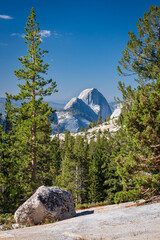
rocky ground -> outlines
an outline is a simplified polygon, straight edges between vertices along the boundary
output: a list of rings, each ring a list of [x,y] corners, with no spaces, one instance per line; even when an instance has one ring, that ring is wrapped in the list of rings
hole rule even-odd
[[[7,240],[49,240],[105,240],[114,240],[118,239],[123,240],[156,240],[160,239],[160,202],[156,202],[142,205],[141,203],[138,207],[136,203],[131,203],[117,204],[108,206],[89,209],[81,211],[77,211],[77,216],[71,219],[66,220],[58,222],[51,224],[30,227],[21,229],[17,229],[8,231],[0,232],[0,239]]]

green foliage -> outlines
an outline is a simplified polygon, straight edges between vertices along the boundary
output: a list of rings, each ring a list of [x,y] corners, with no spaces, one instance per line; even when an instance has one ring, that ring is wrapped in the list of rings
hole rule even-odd
[[[95,202],[99,201],[104,200],[104,176],[103,167],[104,161],[103,156],[104,146],[100,140],[100,136],[97,136],[97,143],[93,144],[95,143],[91,142],[90,147],[90,160],[91,158],[89,169],[89,177],[90,181],[89,194],[89,199],[91,202]]]
[[[10,213],[6,213],[8,214],[0,214],[0,225],[2,226],[2,230],[5,230],[3,231],[13,229],[12,226],[12,224],[15,224],[14,215]]]
[[[40,37],[40,30],[36,21],[34,9],[33,7],[32,9],[26,25],[25,43],[27,44],[27,55],[19,58],[21,64],[21,68],[14,72],[18,80],[22,82],[18,84],[20,91],[17,95],[7,94],[6,111],[5,132],[3,135],[2,147],[3,153],[1,160],[0,185],[1,189],[0,195],[1,199],[0,204],[0,209],[8,211],[17,208],[19,204],[27,199],[37,187],[43,184],[52,185],[54,177],[53,178],[54,173],[57,174],[57,166],[54,162],[56,156],[52,156],[52,152],[55,149],[51,145],[50,137],[52,129],[51,130],[52,113],[54,112],[48,104],[43,102],[43,97],[51,95],[55,91],[56,83],[51,80],[53,79],[45,80],[44,76],[47,72],[49,64],[47,63],[43,64],[43,58],[47,51],[41,51],[40,46],[41,42]],[[21,100],[21,107],[15,107],[11,104],[11,100]]]
[[[61,186],[66,189],[72,192],[72,196],[76,204],[84,202],[85,199],[87,199],[87,176],[88,172],[87,161],[87,147],[88,149],[87,143],[85,143],[83,138],[81,136],[77,136],[77,138],[75,139],[69,135],[67,134],[66,133],[65,142],[65,148],[64,157],[62,163],[62,174],[60,177]]]
[[[102,201],[104,202],[100,201],[102,202],[90,203],[78,204],[74,207],[78,210],[79,209],[84,209],[91,208],[99,206],[105,206],[109,204],[107,201]]]
[[[98,117],[98,121],[94,121],[93,119],[92,123],[89,124],[88,127],[91,128],[95,127],[101,124],[102,124],[102,117],[99,113]]]
[[[122,93],[123,100],[119,101],[123,106],[121,114],[116,123],[121,127],[118,131],[112,134],[108,131],[95,133],[97,141],[92,139],[88,143],[87,136],[87,127],[85,130],[85,137],[78,136],[74,138],[67,130],[65,133],[65,140],[61,142],[56,137],[51,141],[50,137],[51,133],[51,126],[53,109],[43,102],[43,97],[50,95],[55,90],[56,84],[49,80],[44,80],[44,75],[48,69],[48,64],[43,64],[43,57],[46,51],[40,51],[40,31],[35,20],[35,15],[33,7],[27,23],[25,39],[28,47],[28,55],[23,57],[19,58],[22,66],[18,71],[14,71],[18,79],[23,81],[19,84],[20,90],[19,94],[14,96],[7,93],[5,126],[0,123],[0,211],[13,211],[32,194],[37,187],[43,184],[48,185],[56,185],[65,189],[71,192],[73,199],[78,208],[82,208],[116,202],[133,201],[139,198],[143,197],[147,198],[160,192],[159,184],[160,180],[160,81],[160,36],[159,32],[160,7],[152,6],[148,13],[144,13],[144,19],[140,19],[137,25],[138,29],[138,37],[130,31],[129,35],[130,39],[124,51],[120,65],[126,70],[138,76],[136,80],[138,84],[137,88],[133,89],[129,86],[126,87],[124,83],[119,82],[119,88]],[[11,103],[11,99],[23,101],[20,107],[14,107]],[[100,115],[97,122],[93,121],[89,128],[96,126],[102,122]],[[119,66],[118,68],[120,73],[126,75]]]
[[[83,132],[84,131],[83,127],[81,127],[80,132]]]
[[[114,196],[116,192],[122,190],[121,178],[118,174],[117,169],[117,164],[115,160],[116,157],[119,151],[119,146],[117,143],[117,136],[114,136],[107,132],[103,134],[98,133],[96,142],[92,140],[91,141],[89,145],[89,157],[90,161],[89,166],[89,201],[92,202],[98,202],[106,200],[111,203],[113,203]]]
[[[98,117],[98,121],[97,124],[101,124],[102,122],[102,117],[99,113]]]
[[[156,79],[159,77],[160,57],[160,46],[159,48],[160,42],[159,26],[160,18],[160,6],[151,6],[148,13],[144,13],[144,17],[139,19],[137,25],[138,33],[138,37],[130,30],[129,35],[130,40],[128,41],[127,46],[123,52],[123,58],[119,61],[118,72],[123,75],[138,74],[138,82],[144,81],[148,81]],[[120,66],[126,71],[127,72],[123,72]]]
[[[61,143],[62,162],[61,165],[61,173],[58,177],[57,183],[60,187],[64,188],[72,193],[73,199],[76,205],[83,204],[100,202],[103,201],[113,203],[115,192],[122,190],[122,186],[120,182],[120,178],[117,171],[117,164],[115,160],[116,153],[120,149],[114,145],[115,139],[110,136],[109,131],[105,135],[98,133],[96,141],[92,140],[88,144],[86,137],[78,136],[75,138],[67,132],[65,136],[65,140],[63,144]]]
[[[103,121],[105,122],[109,122],[110,120],[111,115],[109,113],[108,117]]]
[[[116,193],[114,198],[114,202],[118,204],[124,202],[136,201],[136,200],[141,198],[141,194],[140,194],[139,190],[133,189],[134,190],[124,191],[126,190],[122,191]]]
[[[137,24],[139,39],[131,32],[129,34],[130,39],[123,53],[123,57],[119,64],[125,69],[138,75],[138,80],[136,80],[139,84],[137,89],[132,90],[130,86],[126,88],[124,84],[119,83],[119,87],[122,93],[123,97],[122,103],[123,107],[121,118],[119,122],[124,126],[126,134],[126,144],[125,148],[121,148],[120,152],[117,158],[118,168],[118,172],[122,179],[124,191],[116,194],[115,201],[122,201],[141,197],[148,198],[154,195],[159,194],[160,190],[159,183],[160,177],[159,166],[160,158],[160,89],[160,73],[159,69],[160,53],[160,36],[159,31],[160,11],[160,7],[156,6],[151,6],[149,12],[144,14],[144,18],[139,20]],[[120,67],[119,69],[120,73],[122,74]]]
[[[155,194],[159,194],[160,189],[158,183],[160,179],[159,167],[160,157],[160,124],[159,126],[160,118],[160,83],[157,79],[156,83],[148,84],[144,86],[139,87],[135,96],[135,99],[132,110],[126,115],[125,119],[126,127],[130,135],[131,140],[133,143],[134,151],[130,158],[132,162],[132,168],[136,170],[140,174],[133,175],[133,179],[136,183],[136,185],[146,197]]]

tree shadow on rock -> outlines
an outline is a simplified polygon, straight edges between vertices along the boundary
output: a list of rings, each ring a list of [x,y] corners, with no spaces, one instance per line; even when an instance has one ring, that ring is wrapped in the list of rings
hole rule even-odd
[[[91,214],[94,214],[94,210],[89,210],[91,211],[86,210],[88,211],[84,211],[76,214],[76,217],[83,216]]]

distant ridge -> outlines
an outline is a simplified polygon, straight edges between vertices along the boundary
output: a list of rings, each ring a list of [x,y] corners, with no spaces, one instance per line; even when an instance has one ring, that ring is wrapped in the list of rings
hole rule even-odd
[[[59,110],[64,108],[65,104],[61,104],[50,101],[45,101],[48,102],[49,106],[50,106],[54,109],[52,110],[56,109],[54,110]],[[6,98],[0,98],[0,113],[4,114],[5,112],[5,104]],[[19,106],[20,108],[21,104],[21,101],[13,101],[13,105],[18,107]]]

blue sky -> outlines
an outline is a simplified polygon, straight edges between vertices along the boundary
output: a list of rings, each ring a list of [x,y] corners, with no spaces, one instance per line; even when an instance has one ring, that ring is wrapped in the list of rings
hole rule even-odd
[[[123,78],[118,76],[117,69],[118,62],[122,56],[122,52],[127,44],[129,31],[137,32],[136,23],[139,17],[143,17],[144,12],[148,11],[150,5],[159,5],[159,0],[93,0],[29,0],[25,1],[21,0],[0,0],[0,97],[4,97],[6,92],[16,94],[19,90],[17,86],[18,81],[14,75],[14,70],[18,70],[21,65],[17,58],[26,54],[26,47],[23,36],[25,32],[24,28],[32,6],[35,8],[37,22],[39,22],[43,41],[40,49],[49,51],[44,61],[50,64],[47,78],[51,78],[57,82],[59,92],[52,95],[48,100],[61,103],[67,102],[71,98],[77,96],[82,90],[93,87],[98,89],[106,98],[109,102],[113,101],[114,97],[121,96],[121,94],[117,88],[119,80],[123,81],[134,86],[134,80],[130,78]]]

